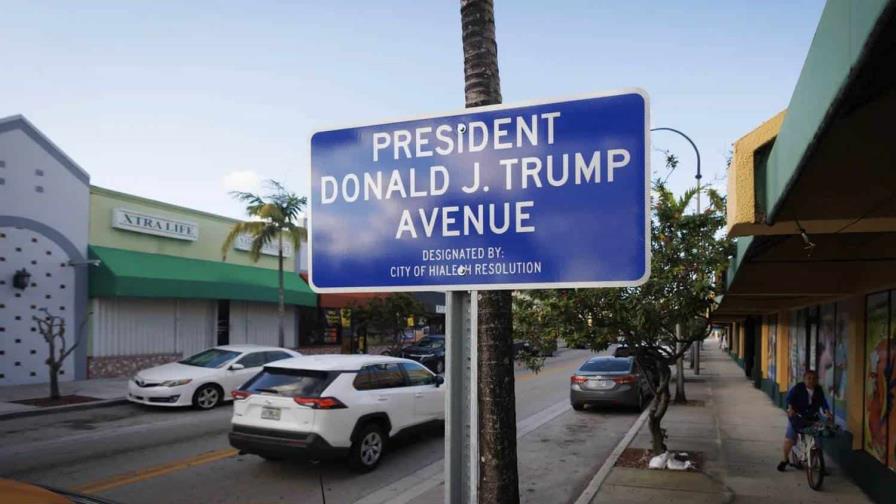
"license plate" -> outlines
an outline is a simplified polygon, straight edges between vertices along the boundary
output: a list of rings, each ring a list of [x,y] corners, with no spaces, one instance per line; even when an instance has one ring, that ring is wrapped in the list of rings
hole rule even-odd
[[[596,389],[600,390],[612,388],[614,384],[612,380],[589,380],[587,383],[588,388],[592,389]]]
[[[278,408],[267,407],[263,407],[261,411],[261,418],[264,419],[275,420],[279,421],[281,417],[281,410]]]

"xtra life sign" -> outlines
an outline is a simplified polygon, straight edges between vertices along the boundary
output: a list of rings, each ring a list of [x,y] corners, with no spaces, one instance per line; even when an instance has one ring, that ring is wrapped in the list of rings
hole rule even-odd
[[[649,275],[649,102],[642,90],[627,90],[614,93],[556,102],[470,109],[454,114],[316,132],[311,139],[311,195],[309,233],[309,273],[312,286],[321,292],[443,290],[629,286],[643,283]]]

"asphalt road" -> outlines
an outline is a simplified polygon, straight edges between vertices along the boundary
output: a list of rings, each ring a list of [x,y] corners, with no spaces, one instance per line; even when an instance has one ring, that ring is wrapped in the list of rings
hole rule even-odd
[[[442,488],[433,486],[411,499],[407,491],[423,477],[437,474],[444,451],[442,432],[430,432],[399,442],[374,472],[361,475],[350,472],[343,463],[331,462],[317,466],[299,462],[268,462],[251,455],[240,456],[227,444],[231,407],[226,405],[209,412],[186,410],[150,409],[136,404],[0,421],[0,476],[102,495],[126,503],[216,503],[321,502],[321,479],[328,503],[351,503],[361,499],[375,502],[378,495],[388,495],[383,501],[439,502]],[[574,499],[638,415],[633,411],[598,411],[574,412],[568,408],[569,375],[591,353],[583,350],[565,350],[549,360],[538,375],[519,368],[516,377],[517,411],[521,484],[524,502],[563,502]]]

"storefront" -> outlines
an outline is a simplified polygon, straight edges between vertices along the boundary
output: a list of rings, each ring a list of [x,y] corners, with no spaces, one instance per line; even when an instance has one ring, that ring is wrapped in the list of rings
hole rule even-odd
[[[892,64],[896,56],[896,2],[831,2],[827,4],[788,109],[736,141],[728,178],[728,234],[737,240],[737,252],[726,275],[726,291],[713,315],[714,322],[731,327],[731,353],[752,380],[783,408],[785,394],[809,370],[815,370],[842,433],[824,443],[826,451],[877,502],[896,502],[896,250],[896,146],[889,123],[896,110],[896,71]]]
[[[174,360],[217,344],[255,343],[277,345],[279,318],[277,307],[278,278],[276,245],[264,249],[258,262],[251,261],[247,239],[240,238],[222,261],[221,246],[236,220],[96,187],[91,187],[90,258],[101,262],[92,270],[90,281],[91,318],[88,363],[88,375],[92,377],[125,375],[138,368]],[[293,269],[293,249],[284,247],[286,258],[284,276],[286,309],[285,324],[285,346],[296,349],[302,320],[299,308],[315,308],[316,296]]]
[[[64,320],[68,345],[78,344],[60,371],[60,381],[128,375],[140,368],[178,359],[217,344],[240,343],[277,344],[280,322],[278,306],[278,250],[276,245],[265,247],[257,263],[249,257],[250,238],[242,235],[223,259],[221,246],[237,220],[91,186],[88,174],[21,115],[0,120],[0,386],[48,382],[45,360],[48,347],[33,318],[46,311]],[[295,271],[295,251],[286,245],[284,280],[286,308],[284,320],[285,344],[295,349],[302,324],[301,309],[316,311],[317,297]]]

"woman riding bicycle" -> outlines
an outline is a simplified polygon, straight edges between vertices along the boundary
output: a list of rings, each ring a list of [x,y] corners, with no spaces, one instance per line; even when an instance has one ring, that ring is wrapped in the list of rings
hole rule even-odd
[[[833,417],[822,389],[818,384],[817,372],[808,369],[803,376],[803,381],[797,384],[788,392],[786,399],[788,422],[785,441],[783,445],[783,458],[776,468],[783,473],[787,467],[790,453],[797,440],[797,431],[808,426],[822,414],[829,420]]]

